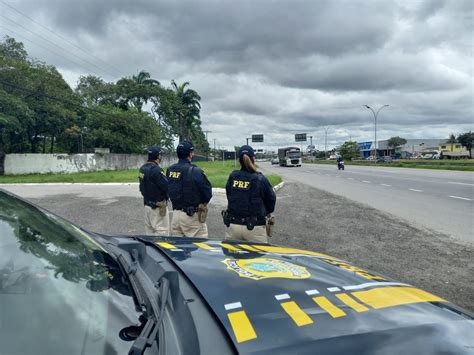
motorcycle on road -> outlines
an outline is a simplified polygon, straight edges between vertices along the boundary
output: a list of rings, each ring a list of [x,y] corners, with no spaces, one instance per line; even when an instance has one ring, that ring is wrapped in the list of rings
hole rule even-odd
[[[343,162],[342,160],[337,163],[338,170],[344,170],[344,160]]]

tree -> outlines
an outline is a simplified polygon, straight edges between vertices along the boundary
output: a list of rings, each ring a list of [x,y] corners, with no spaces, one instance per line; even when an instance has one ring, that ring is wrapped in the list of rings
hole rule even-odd
[[[472,160],[472,148],[474,140],[474,133],[470,131],[469,132],[463,133],[458,135],[457,140],[457,141],[469,151],[469,155]]]
[[[457,141],[455,135],[452,133],[451,133],[447,141],[445,142],[448,143],[457,143]]]
[[[407,143],[407,140],[398,136],[394,136],[396,137],[392,137],[388,140],[387,145],[389,147],[396,148],[403,145]]]
[[[354,141],[348,141],[344,142],[339,149],[340,154],[343,158],[345,160],[352,160],[352,158],[356,158],[360,156],[360,149],[358,143]]]
[[[178,101],[175,107],[175,115],[177,119],[177,124],[175,128],[177,130],[180,141],[186,139],[191,139],[191,132],[201,131],[200,111],[201,107],[200,102],[201,98],[196,91],[188,88],[190,82],[185,82],[179,86],[173,79],[172,83],[172,87],[177,95]]]

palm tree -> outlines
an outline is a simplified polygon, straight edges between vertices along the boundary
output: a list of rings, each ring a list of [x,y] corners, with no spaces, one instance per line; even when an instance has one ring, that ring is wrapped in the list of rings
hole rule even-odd
[[[179,85],[172,79],[172,86],[178,98],[178,106],[176,109],[176,115],[178,119],[178,130],[179,140],[190,139],[192,132],[197,132],[200,128],[200,112],[201,106],[199,102],[201,98],[198,93],[194,90],[187,88],[189,86],[189,82],[185,82]]]
[[[152,79],[150,73],[142,70],[137,74],[139,75],[134,75],[130,78],[125,78],[120,80],[120,85],[123,86],[125,92],[123,93],[126,101],[130,101],[137,110],[141,112],[144,104],[147,104],[150,99],[156,96],[156,89],[160,87],[159,81]]]
[[[447,141],[445,142],[448,143],[457,143],[457,140],[454,134],[452,133],[451,133]]]

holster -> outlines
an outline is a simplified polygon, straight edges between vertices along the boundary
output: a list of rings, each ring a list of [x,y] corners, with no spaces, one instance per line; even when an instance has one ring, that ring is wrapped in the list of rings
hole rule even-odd
[[[167,204],[168,204],[166,200],[164,200],[162,201],[156,202],[156,206],[159,210],[159,212],[160,216],[165,216],[167,211]]]
[[[194,207],[187,207],[182,210],[190,217],[192,217],[196,212],[196,208]]]
[[[228,210],[223,210],[222,209],[221,214],[223,218],[223,222],[225,226],[226,225],[228,228],[230,225],[230,221],[231,223],[230,217],[227,211]]]
[[[269,216],[268,218],[267,216],[266,227],[266,232],[268,237],[272,237],[273,227],[275,223],[275,217],[273,216]]]
[[[198,205],[198,219],[200,223],[205,223],[205,222],[207,218],[208,210],[207,203],[202,203]]]
[[[252,231],[257,223],[258,219],[257,217],[256,217],[247,217],[246,220],[246,226],[248,230]]]

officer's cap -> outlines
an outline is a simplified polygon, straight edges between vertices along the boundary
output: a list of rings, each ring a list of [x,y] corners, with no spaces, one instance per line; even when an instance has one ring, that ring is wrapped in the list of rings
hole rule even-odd
[[[239,151],[239,158],[243,157],[244,154],[246,154],[250,157],[254,157],[255,155],[254,151],[252,147],[248,145],[245,145],[241,147]]]
[[[151,161],[155,160],[159,157],[158,156],[163,154],[163,149],[159,146],[153,146],[149,148],[147,152],[148,154],[148,160]]]
[[[184,158],[188,157],[191,152],[194,151],[194,147],[192,143],[190,141],[184,140],[178,144],[176,151],[179,158]]]

